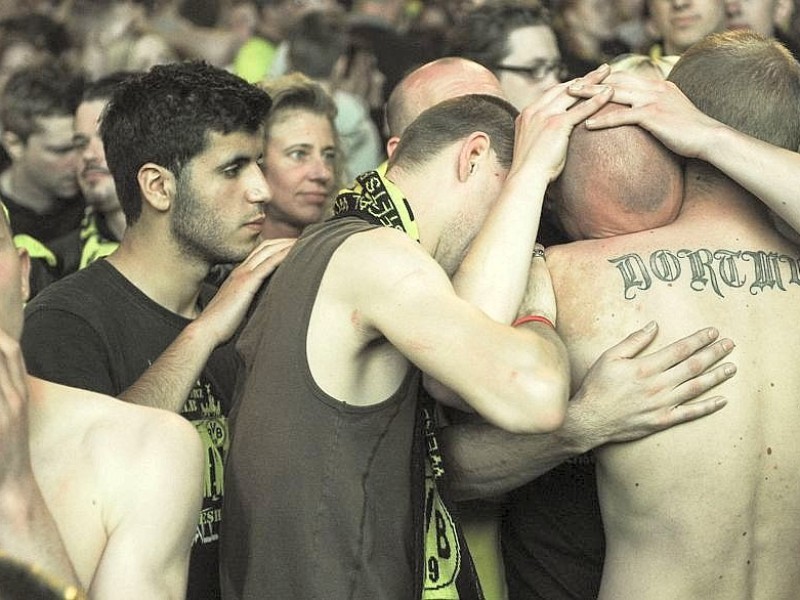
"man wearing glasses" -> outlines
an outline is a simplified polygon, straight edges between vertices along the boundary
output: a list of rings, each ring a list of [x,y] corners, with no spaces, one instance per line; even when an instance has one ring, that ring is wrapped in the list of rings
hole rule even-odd
[[[499,80],[507,99],[520,110],[538,98],[545,90],[558,83],[565,77],[565,69],[548,13],[545,9],[537,4],[502,0],[497,2],[483,4],[475,9],[464,18],[455,32],[448,53],[473,60],[492,70]]]

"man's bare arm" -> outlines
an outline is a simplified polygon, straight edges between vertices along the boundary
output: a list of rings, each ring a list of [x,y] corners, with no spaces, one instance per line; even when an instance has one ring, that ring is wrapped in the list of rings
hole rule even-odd
[[[800,233],[800,204],[797,200],[797,191],[800,187],[800,154],[762,141],[735,130],[704,114],[671,82],[638,78],[629,74],[614,73],[603,84],[613,88],[613,101],[631,107],[588,120],[586,124],[590,130],[625,125],[638,125],[648,130],[673,151],[685,157],[700,159],[713,165],[761,200],[796,231]],[[582,97],[589,97],[602,91],[604,87],[590,84],[578,84],[570,87],[570,93]]]
[[[118,454],[105,471],[114,482],[104,482],[107,492],[108,540],[89,590],[91,598],[99,600],[136,600],[144,598],[183,599],[186,593],[190,550],[197,527],[202,499],[204,460],[201,440],[193,426],[179,416],[161,413],[156,423],[152,417],[127,434],[128,439],[117,443],[115,450]],[[110,473],[115,469],[124,473]]]
[[[197,319],[187,326],[173,342],[133,385],[119,395],[119,399],[138,404],[179,412],[183,406],[213,350],[232,336],[242,321],[255,295],[267,276],[272,273],[283,260],[294,241],[286,239],[262,242],[243,262],[232,271],[215,296]]]
[[[443,428],[440,439],[447,457],[450,482],[455,497],[463,500],[498,495],[520,486],[553,468],[565,460],[607,443],[630,441],[715,412],[725,405],[724,398],[716,397],[695,401],[699,395],[733,376],[737,369],[730,363],[716,364],[734,349],[730,339],[719,340],[715,328],[705,329],[650,354],[641,354],[655,337],[658,328],[653,324],[632,334],[620,343],[603,353],[592,367],[568,406],[566,419],[562,428],[552,433],[529,435],[510,434],[484,423],[454,424]]]
[[[570,134],[573,128],[602,107],[611,97],[610,93],[597,94],[587,102],[578,104],[577,99],[567,94],[567,84],[561,84],[550,89],[537,101],[522,111],[517,120],[513,162],[501,193],[453,278],[453,286],[457,294],[499,322],[510,323],[515,316],[526,288],[528,271],[538,229],[544,195],[547,186],[562,171]],[[601,81],[607,74],[609,68],[605,65],[584,77],[587,84]]]
[[[33,473],[29,448],[29,432],[28,413],[29,393],[26,373],[18,343],[0,329],[0,550],[30,565],[40,568],[49,576],[66,585],[79,586],[78,579],[70,560],[56,524],[47,506]]]

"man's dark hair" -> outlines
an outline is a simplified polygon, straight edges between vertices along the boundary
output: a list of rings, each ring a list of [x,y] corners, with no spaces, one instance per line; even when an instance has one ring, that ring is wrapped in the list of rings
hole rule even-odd
[[[123,82],[116,88],[101,118],[100,131],[109,168],[113,175],[118,195],[128,224],[136,223],[141,213],[141,199],[137,176],[142,165],[151,162],[170,170],[177,178],[190,160],[206,149],[210,132],[226,135],[235,132],[257,133],[270,107],[270,99],[267,93],[226,71],[198,61],[154,66],[150,71]]]
[[[704,113],[744,133],[777,146],[797,151],[800,146],[800,66],[784,46],[773,39],[768,39],[750,31],[738,30],[709,35],[686,50],[672,69],[668,78]]]
[[[15,133],[24,143],[34,133],[41,130],[37,119],[50,117],[73,116],[80,101],[83,85],[83,77],[68,70],[63,64],[51,62],[46,64],[23,68],[15,72],[6,83],[0,98],[0,119],[4,130]]]
[[[450,99],[437,104],[421,113],[406,129],[398,144],[390,162],[390,166],[396,165],[402,168],[408,168],[423,164],[444,148],[478,131],[486,133],[491,141],[491,146],[495,153],[499,164],[506,168],[510,167],[513,157],[515,130],[515,121],[519,111],[509,103],[498,97],[480,94],[471,94]]]
[[[493,71],[499,66],[510,52],[508,39],[511,33],[519,28],[531,26],[552,26],[548,10],[538,2],[514,0],[500,0],[493,2],[486,2],[467,12],[455,26],[448,40],[446,54],[470,59]]]

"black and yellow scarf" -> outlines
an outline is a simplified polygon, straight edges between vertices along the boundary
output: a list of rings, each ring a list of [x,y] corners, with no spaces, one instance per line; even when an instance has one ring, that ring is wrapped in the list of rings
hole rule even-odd
[[[451,503],[446,496],[444,485],[445,465],[437,437],[438,424],[435,401],[420,387],[414,438],[416,442],[412,458],[412,488],[414,495],[414,522],[416,534],[418,589],[414,597],[424,600],[480,600],[484,598],[472,559]],[[370,171],[357,177],[353,188],[340,191],[333,205],[334,218],[353,216],[378,225],[400,229],[419,243],[419,234],[412,210],[402,193],[395,185],[376,171]]]

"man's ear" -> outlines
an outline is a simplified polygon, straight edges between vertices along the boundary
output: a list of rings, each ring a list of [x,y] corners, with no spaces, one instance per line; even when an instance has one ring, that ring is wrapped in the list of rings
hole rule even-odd
[[[459,181],[464,182],[472,175],[476,173],[489,160],[491,144],[488,134],[478,131],[471,134],[462,144],[458,158],[458,175]]]
[[[176,179],[172,172],[164,167],[153,163],[146,163],[140,167],[137,176],[137,180],[144,205],[145,202],[159,212],[165,212],[169,211],[176,193],[177,186]]]
[[[386,147],[387,157],[391,158],[400,140],[399,136],[393,136],[388,139],[386,143]]]
[[[0,142],[12,161],[17,161],[24,151],[25,143],[16,133],[9,131],[3,131],[0,137]]]
[[[30,295],[30,258],[27,250],[18,246],[17,251],[20,260],[21,284],[22,301],[26,303]]]

